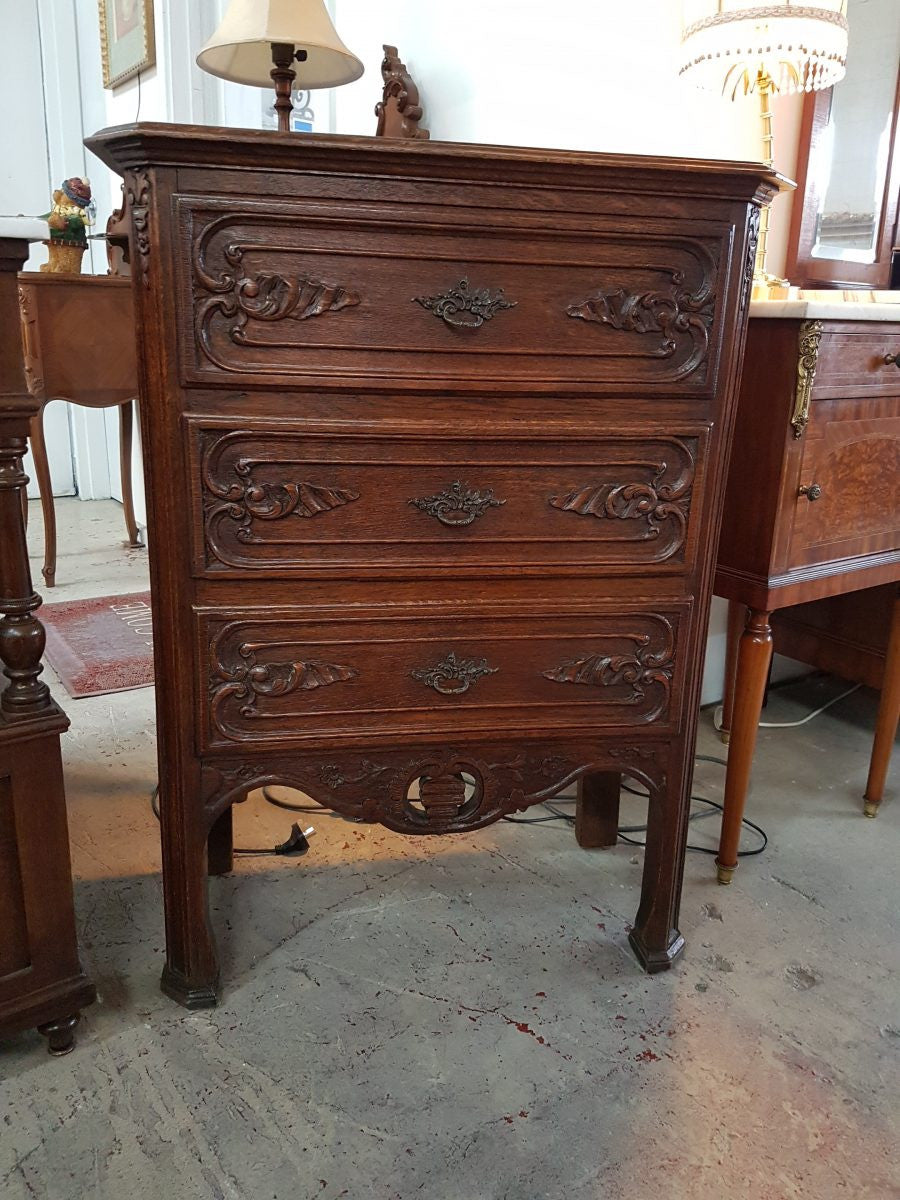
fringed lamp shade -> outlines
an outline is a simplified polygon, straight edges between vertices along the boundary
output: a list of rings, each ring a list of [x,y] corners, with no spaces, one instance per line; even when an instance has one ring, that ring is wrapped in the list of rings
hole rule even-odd
[[[845,73],[848,28],[845,14],[846,0],[781,0],[761,5],[748,0],[684,0],[684,25],[680,74],[696,85],[733,97],[753,90],[759,79],[768,79],[779,93],[825,89],[839,80]]]

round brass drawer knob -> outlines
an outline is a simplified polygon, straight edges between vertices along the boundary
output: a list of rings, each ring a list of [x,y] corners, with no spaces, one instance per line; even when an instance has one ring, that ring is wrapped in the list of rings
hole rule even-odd
[[[799,496],[805,496],[811,502],[817,501],[822,495],[822,487],[816,483],[811,483],[813,484],[801,486],[799,490]]]

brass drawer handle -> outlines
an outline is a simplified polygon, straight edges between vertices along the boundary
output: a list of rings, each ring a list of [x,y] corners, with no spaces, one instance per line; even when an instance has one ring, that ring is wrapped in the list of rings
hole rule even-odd
[[[456,696],[468,691],[474,682],[482,676],[496,673],[498,669],[490,667],[485,659],[473,660],[458,658],[454,652],[450,652],[441,662],[432,667],[411,670],[411,676],[445,696]]]
[[[804,485],[799,488],[799,496],[805,496],[811,502],[817,501],[822,495],[822,487],[816,483],[808,485]]]
[[[900,352],[894,352],[885,354],[883,360],[886,365],[894,364],[900,369]]]
[[[483,492],[469,488],[458,479],[442,492],[429,497],[410,498],[409,503],[446,526],[455,527],[470,525],[490,508],[503,506],[507,501],[494,498],[493,489],[489,488]]]

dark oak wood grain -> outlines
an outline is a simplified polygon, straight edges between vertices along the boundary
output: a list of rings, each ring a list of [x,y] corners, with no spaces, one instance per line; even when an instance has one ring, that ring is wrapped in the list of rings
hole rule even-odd
[[[760,167],[376,139],[304,138],[147,125],[102,132],[89,145],[125,177],[137,324],[154,611],[167,950],[164,990],[187,1006],[214,1004],[220,983],[206,900],[206,875],[230,866],[229,807],[263,784],[286,783],[345,814],[413,835],[472,831],[582,781],[581,837],[596,841],[603,779],[630,775],[650,791],[645,879],[631,945],[648,971],[668,967],[682,948],[678,914],[702,656],[724,465],[745,326],[759,203],[780,185]]]

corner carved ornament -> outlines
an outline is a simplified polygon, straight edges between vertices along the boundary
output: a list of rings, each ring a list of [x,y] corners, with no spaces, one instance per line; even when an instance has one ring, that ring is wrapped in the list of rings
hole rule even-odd
[[[688,352],[675,373],[675,379],[687,376],[702,367],[708,358],[711,327],[715,316],[717,273],[715,260],[706,246],[696,241],[690,248],[698,260],[703,275],[697,288],[687,285],[685,271],[679,268],[651,267],[653,271],[669,278],[668,286],[643,291],[629,290],[624,287],[601,286],[590,295],[569,305],[566,310],[567,316],[593,324],[607,325],[613,330],[638,334],[654,342],[647,356],[654,358],[671,358],[679,352]]]
[[[42,364],[41,355],[39,326],[34,308],[32,291],[26,286],[19,285],[18,292],[22,334],[24,372],[26,384],[31,397],[42,398],[45,392],[45,385],[40,370]]]
[[[819,348],[823,330],[823,323],[819,320],[809,320],[801,322],[799,329],[799,350],[794,404],[791,423],[795,440],[801,438],[808,423],[812,391],[817,367]]]
[[[753,204],[748,214],[747,231],[748,242],[741,287],[740,312],[744,311],[750,299],[755,270],[761,220],[761,208]]]
[[[152,200],[152,188],[150,176],[146,171],[139,170],[127,173],[125,181],[125,209],[130,214],[131,226],[131,250],[130,257],[133,271],[138,277],[145,288],[149,288],[151,252],[150,215]]]
[[[195,239],[192,255],[195,294],[199,293],[195,313],[195,326],[198,343],[208,360],[224,370],[236,369],[215,352],[215,336],[211,326],[214,316],[221,318],[223,335],[236,345],[266,345],[254,340],[254,323],[270,324],[285,321],[303,322],[360,305],[361,297],[350,289],[303,272],[284,274],[273,271],[246,269],[244,260],[256,247],[252,242],[230,241],[221,248],[223,266],[217,273],[209,264],[210,243],[225,222],[232,223],[235,218],[229,217],[212,223]]]
[[[654,791],[665,787],[665,754],[655,744],[617,745],[609,747],[562,745],[546,752],[523,753],[520,747],[455,747],[375,752],[368,756],[353,752],[333,754],[323,763],[321,756],[287,755],[267,756],[254,766],[244,761],[207,763],[203,768],[204,810],[210,825],[229,804],[241,801],[254,788],[277,784],[293,787],[345,816],[367,823],[379,823],[399,833],[428,835],[479,830],[507,815],[549,799],[591,771],[618,770]]]

